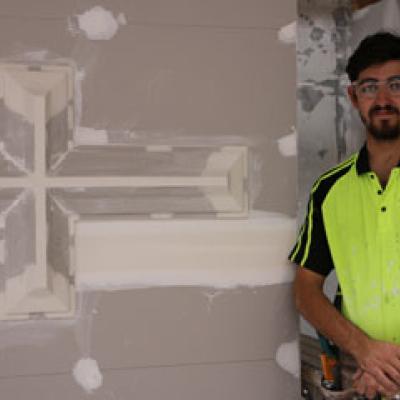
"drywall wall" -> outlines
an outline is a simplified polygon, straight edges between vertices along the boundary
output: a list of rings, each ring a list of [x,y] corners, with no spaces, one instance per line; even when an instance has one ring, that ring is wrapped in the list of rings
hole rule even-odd
[[[124,170],[139,176],[154,177],[161,169],[173,176],[188,176],[217,182],[225,167],[214,155],[233,148],[247,149],[248,178],[244,182],[252,218],[244,221],[204,221],[220,202],[212,202],[208,193],[191,190],[182,196],[176,190],[128,192],[136,219],[130,226],[133,240],[167,244],[163,239],[188,240],[180,258],[173,245],[169,255],[177,262],[178,272],[165,259],[169,246],[163,248],[153,269],[140,270],[141,265],[132,264],[134,271],[112,274],[114,262],[109,264],[108,275],[99,281],[93,260],[77,266],[82,291],[78,292],[76,318],[44,321],[41,314],[32,314],[28,322],[0,322],[0,357],[8,361],[0,365],[0,390],[8,398],[71,398],[120,399],[124,398],[261,399],[267,394],[277,398],[291,398],[298,392],[297,363],[288,361],[296,350],[297,320],[292,304],[290,282],[293,272],[284,259],[294,235],[296,180],[295,91],[295,6],[292,1],[278,2],[241,1],[234,3],[222,0],[207,4],[197,1],[83,1],[78,4],[43,0],[29,8],[24,1],[3,1],[0,13],[0,58],[4,64],[21,63],[32,70],[46,64],[73,67],[73,99],[68,100],[69,113],[50,114],[46,129],[51,136],[41,151],[48,147],[53,173],[57,177],[80,179],[86,166],[102,180]],[[118,213],[122,201],[115,188],[110,192],[96,188],[87,196],[63,183],[50,192],[52,258],[65,257],[65,250],[93,237],[71,236],[69,217],[75,218],[74,210],[83,210],[95,220],[108,213],[110,203]],[[35,130],[25,112],[12,116],[6,106],[0,136],[3,143],[0,173],[15,178],[34,170],[34,160],[25,150],[35,148]],[[121,237],[116,232],[126,221],[96,229],[90,220],[79,229],[111,235],[104,243],[115,249]],[[185,221],[167,221],[161,236],[149,219],[172,218],[186,207]],[[17,193],[11,187],[0,195],[1,211],[7,211]],[[95,252],[100,244],[94,241],[71,253],[79,259]],[[75,160],[69,153],[70,146],[86,146]],[[184,254],[197,258],[183,274]],[[132,158],[119,152],[123,146],[135,146]],[[2,247],[7,261],[7,230],[2,229]],[[111,197],[106,208],[92,199]],[[188,221],[199,230],[197,237],[187,230]],[[126,267],[127,259],[109,251],[111,255]],[[73,124],[73,129],[64,134],[65,120]],[[29,207],[36,203],[31,199],[25,215],[33,217]],[[27,247],[27,240],[11,248]],[[11,148],[14,152],[13,162],[7,158]],[[263,249],[263,240],[274,244]],[[142,259],[149,261],[142,247]],[[163,275],[159,267],[168,266]],[[12,237],[19,240],[18,229]],[[24,238],[32,238],[27,229]],[[204,255],[211,246],[210,257]],[[15,141],[14,131],[21,140]]]
[[[113,144],[135,139],[135,143],[181,143],[240,144],[249,145],[254,153],[252,159],[254,188],[251,201],[255,208],[295,215],[295,159],[282,156],[278,150],[276,140],[289,133],[294,123],[295,100],[293,94],[295,71],[293,60],[294,45],[282,43],[277,36],[277,32],[295,19],[294,6],[253,3],[227,5],[222,1],[207,10],[193,2],[185,5],[176,0],[166,7],[158,1],[145,6],[140,2],[121,2],[109,8],[107,3],[80,3],[79,7],[49,5],[44,1],[31,11],[18,3],[10,5],[6,1],[2,8],[4,33],[9,32],[2,39],[2,57],[8,59],[73,59],[79,72],[77,94],[80,99],[76,116],[78,126],[98,132],[100,143],[106,132]],[[90,39],[85,32],[97,29],[100,36],[109,29],[115,28],[114,36],[106,32],[107,40]],[[19,17],[27,19],[23,31],[17,31],[14,20]],[[278,69],[285,72],[285,79],[272,79]],[[47,22],[37,29],[36,19],[45,18]],[[274,164],[281,174],[275,174],[269,166]],[[118,17],[123,14],[126,23],[121,24]],[[225,6],[231,11],[225,13]]]

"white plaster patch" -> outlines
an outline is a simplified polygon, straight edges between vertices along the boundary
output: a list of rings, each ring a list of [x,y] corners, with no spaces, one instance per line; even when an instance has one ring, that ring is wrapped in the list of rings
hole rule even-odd
[[[210,292],[205,292],[203,293],[210,303],[212,303],[214,300],[216,298],[224,293],[222,290],[216,290],[218,291]]]
[[[249,169],[250,185],[251,189],[249,193],[250,198],[249,201],[251,208],[258,198],[262,191],[263,187],[263,169],[265,162],[264,158],[261,154],[257,154],[254,149],[251,156],[248,161],[249,163]]]
[[[95,293],[79,292],[77,299],[77,323],[75,326],[75,336],[82,358],[89,358],[92,346],[93,330],[93,323],[97,313],[96,312],[100,295],[99,293]]]
[[[54,170],[61,164],[62,164],[64,160],[65,160],[69,153],[68,149],[67,151],[63,152],[65,153],[58,154],[58,158],[56,162],[53,162],[55,163],[51,165],[51,169]],[[70,143],[68,143],[69,149],[70,147]]]
[[[104,222],[100,221],[81,221],[77,224],[76,241],[77,288],[81,290],[116,290],[136,288],[176,286],[201,286],[222,289],[228,289],[243,286],[253,287],[286,283],[293,281],[295,269],[286,259],[287,250],[294,239],[296,228],[295,220],[279,214],[257,212],[247,220],[212,221],[170,220],[148,220]]]
[[[286,157],[290,157],[298,155],[297,154],[297,133],[295,127],[292,126],[291,129],[292,133],[289,134],[278,139],[278,144],[279,150],[282,155]]]
[[[80,125],[82,113],[83,96],[82,95],[82,85],[86,74],[84,69],[78,69],[75,74],[75,83],[74,81],[75,87],[75,126],[79,127]]]
[[[215,290],[217,291],[209,292],[205,292],[203,293],[206,297],[208,301],[207,305],[207,309],[209,313],[210,311],[214,301],[217,297],[221,296],[224,292],[223,290]]]
[[[116,18],[112,12],[100,6],[96,6],[77,16],[79,30],[85,33],[86,37],[90,40],[110,40],[117,32],[120,26],[126,24],[126,17],[121,12]],[[70,27],[70,31],[74,34],[74,29]]]
[[[5,221],[4,217],[14,208],[18,206],[21,202],[23,202],[27,200],[27,191],[23,191],[18,195],[16,199],[14,199],[12,203],[6,208],[1,211],[0,214],[0,218],[3,220],[1,221]],[[4,226],[1,227],[5,227],[5,224]]]
[[[289,24],[284,26],[279,30],[278,35],[278,40],[283,43],[286,44],[295,44],[297,40],[297,23],[298,22],[294,21]]]
[[[122,25],[126,25],[127,24],[127,20],[125,15],[122,13],[121,13],[117,16],[116,20],[117,18],[118,23],[122,26]]]
[[[25,174],[27,175],[31,172],[26,168],[25,164],[25,160],[21,158],[11,156],[5,149],[4,146],[4,142],[0,142],[0,153],[4,160],[5,160],[11,163],[16,169]]]
[[[78,126],[75,132],[74,138],[75,144],[80,145],[103,145],[108,144],[108,135],[106,130],[102,130],[86,127]]]
[[[277,350],[275,359],[278,364],[281,368],[285,370],[298,379],[300,375],[300,363],[299,348],[299,344],[298,340],[294,340],[294,341],[281,344]]]
[[[76,381],[86,392],[90,394],[95,390],[101,387],[103,382],[103,377],[99,369],[97,361],[93,359],[89,358],[81,358],[75,365],[73,369],[73,376]]]

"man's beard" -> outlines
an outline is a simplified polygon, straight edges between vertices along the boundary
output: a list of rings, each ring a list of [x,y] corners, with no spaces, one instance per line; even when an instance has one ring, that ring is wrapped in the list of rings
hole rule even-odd
[[[400,112],[395,106],[389,105],[381,106],[377,105],[369,111],[369,121],[368,123],[362,115],[361,117],[368,131],[376,140],[381,141],[392,141],[400,137]],[[397,115],[398,119],[396,124],[392,124],[387,120],[381,120],[379,125],[373,123],[373,114],[380,111],[384,111],[391,112]]]

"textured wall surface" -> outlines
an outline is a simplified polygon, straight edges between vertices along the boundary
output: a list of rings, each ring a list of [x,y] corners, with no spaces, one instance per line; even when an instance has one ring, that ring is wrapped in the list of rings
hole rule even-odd
[[[299,184],[300,214],[303,215],[311,185],[319,175],[353,152],[352,138],[349,134],[349,115],[350,105],[347,99],[346,88],[347,80],[344,69],[350,52],[351,14],[350,1],[334,1],[328,2],[300,0],[298,5],[299,9],[297,58],[298,76],[298,91],[297,122],[299,138]]]
[[[27,63],[55,62],[66,58],[77,68],[75,134],[78,141],[95,144],[110,143],[167,144],[244,145],[249,147],[250,173],[249,189],[251,209],[282,213],[292,216],[296,213],[295,109],[296,105],[294,26],[296,7],[295,1],[217,0],[210,2],[193,0],[39,1],[31,4],[24,0],[2,0],[0,10],[0,59],[7,61],[21,61]],[[45,400],[73,400],[89,398],[84,386],[93,388],[91,398],[102,400],[138,399],[143,400],[168,399],[253,400],[297,398],[298,380],[290,365],[296,349],[297,321],[292,302],[290,283],[276,285],[231,289],[220,292],[208,287],[159,287],[111,292],[82,292],[78,299],[79,309],[76,319],[55,321],[0,322],[0,396],[2,400],[36,399]],[[100,366],[104,381],[100,384],[96,369],[88,369],[79,375],[87,380],[79,385],[72,373],[77,360],[94,357]]]
[[[347,97],[346,89],[348,82],[345,70],[347,59],[351,52],[352,19],[351,2],[346,0],[323,1],[317,0],[299,0],[298,5],[299,18],[298,23],[297,62],[298,85],[297,108],[298,150],[298,167],[299,203],[298,222],[302,224],[306,209],[310,190],[315,181],[321,174],[341,161],[357,150],[360,142],[360,132],[354,134],[351,130],[351,107]],[[327,293],[331,296],[335,293],[337,284],[336,278],[333,272],[328,279],[326,286]],[[311,336],[316,336],[315,330],[305,321],[301,319],[301,331]]]
[[[92,394],[93,399],[139,399],[143,400],[166,399],[238,399],[295,398],[299,391],[298,382],[290,373],[279,367],[275,360],[278,346],[294,341],[297,333],[297,322],[293,314],[290,285],[277,285],[254,289],[240,289],[219,293],[207,288],[160,288],[124,291],[109,293],[93,292],[82,299],[81,318],[73,322],[61,324],[56,321],[32,323],[18,328],[6,324],[2,329],[0,376],[0,387],[3,399],[11,400],[28,398],[41,400],[64,399],[85,399],[89,395],[73,380],[72,369],[77,361],[86,357],[95,357],[104,378],[101,387]],[[272,328],[277,325],[276,314],[280,315],[279,330]]]
[[[290,134],[295,122],[295,46],[278,40],[278,30],[296,19],[295,2],[261,1],[257,0],[232,2],[223,0],[205,4],[197,0],[184,1],[180,0],[91,1],[69,2],[40,0],[30,7],[25,1],[2,0],[0,12],[0,58],[26,60],[69,58],[76,63],[81,88],[77,121],[78,126],[97,130],[99,140],[107,133],[115,142],[133,138],[137,142],[198,143],[221,144],[238,143],[250,146],[252,152],[252,201],[254,208],[295,215],[296,157],[285,157],[279,150],[278,139]],[[102,26],[107,27],[97,37],[110,37],[110,22],[101,15],[88,14],[97,5],[112,13],[116,24],[114,36],[106,40],[93,40]]]

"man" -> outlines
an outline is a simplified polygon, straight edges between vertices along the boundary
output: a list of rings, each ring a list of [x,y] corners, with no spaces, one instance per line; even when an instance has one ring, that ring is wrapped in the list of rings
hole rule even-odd
[[[295,282],[295,295],[296,305],[303,316],[320,332],[335,343],[343,352],[353,357],[359,368],[353,378],[353,387],[360,394],[372,399],[378,394],[390,397],[400,392],[400,37],[386,32],[380,32],[364,39],[349,60],[346,70],[352,84],[348,88],[348,94],[352,104],[358,111],[366,130],[366,143],[358,153],[321,176],[315,183],[311,191],[307,215],[289,259],[299,265]],[[323,282],[333,267],[336,272],[342,295],[342,308],[340,313],[323,294]]]

